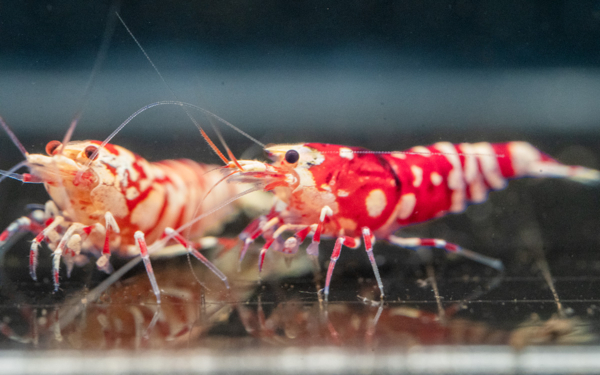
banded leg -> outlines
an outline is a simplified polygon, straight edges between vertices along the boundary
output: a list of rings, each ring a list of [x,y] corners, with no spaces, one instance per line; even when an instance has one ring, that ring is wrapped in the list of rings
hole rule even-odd
[[[383,285],[377,265],[374,257],[373,250],[373,244],[375,241],[375,237],[372,233],[369,228],[365,227],[362,230],[363,238],[365,245],[365,250],[369,258],[369,260],[372,266],[373,270],[378,286],[380,290],[380,297],[383,301],[384,295],[384,290]]]
[[[324,297],[326,303],[328,300],[329,292],[329,288],[334,268],[337,261],[341,253],[342,246],[345,245],[351,248],[357,248],[360,244],[360,239],[346,236],[340,236],[336,241],[330,260],[328,268],[324,290]]]
[[[244,239],[244,244],[242,249],[240,253],[240,257],[238,263],[238,270],[241,266],[241,263],[249,247],[256,239],[275,226],[280,223],[281,220],[277,217],[274,217],[269,220],[265,222],[261,222],[256,230],[248,237]]]
[[[11,223],[5,230],[0,233],[0,249],[10,240],[20,233],[30,232],[37,236],[44,228],[44,222],[47,220],[43,210],[36,209],[26,216],[22,216]],[[0,259],[3,259],[5,249],[0,250]]]
[[[30,257],[29,262],[30,274],[33,280],[37,281],[36,269],[38,262],[39,244],[47,238],[53,244],[59,241],[60,236],[55,229],[64,224],[64,219],[61,215],[60,211],[56,205],[51,199],[44,204],[44,210],[36,210],[31,213],[30,218],[34,220],[30,229],[33,233],[38,232],[30,247]],[[41,230],[34,228],[34,222],[41,223],[45,222]]]
[[[79,234],[83,232],[85,227],[83,224],[77,223],[72,223],[69,227],[65,233],[62,237],[58,245],[53,253],[53,272],[54,292],[58,291],[60,285],[59,278],[59,273],[61,257],[64,251],[69,248],[68,245],[75,247],[75,246],[80,247],[81,238]],[[75,237],[75,241],[79,241],[80,242],[76,245],[70,240]],[[47,230],[50,226],[46,228]]]
[[[165,229],[164,234],[167,236],[171,236],[178,242],[185,247],[188,252],[201,262],[208,268],[218,277],[222,280],[228,290],[230,286],[228,280],[225,274],[221,271],[212,263],[205,257],[188,241],[180,234],[173,229],[169,227]]]
[[[38,260],[39,246],[44,239],[48,237],[51,233],[55,233],[55,229],[59,226],[64,223],[64,219],[61,215],[48,222],[48,224],[35,238],[32,242],[30,248],[30,257],[29,262],[30,274],[33,280],[37,281],[36,268],[37,268]]]
[[[98,269],[103,271],[106,273],[111,273],[110,256],[111,255],[110,248],[110,237],[111,233],[120,233],[120,229],[113,216],[110,212],[106,212],[105,215],[105,242],[103,247],[102,254],[98,259],[96,263]]]
[[[440,248],[449,252],[455,253],[500,271],[504,271],[504,266],[501,260],[493,258],[477,253],[441,239],[421,238],[404,238],[390,235],[387,240],[391,243],[398,246],[415,250],[420,246]]]
[[[272,238],[267,241],[261,250],[258,261],[259,269],[261,273],[264,262],[265,256],[268,250],[276,241],[280,241],[280,237],[285,231],[292,230],[299,230],[294,236],[290,237],[281,245],[281,243],[277,243],[275,250],[288,254],[294,254],[298,251],[299,247],[311,230],[311,226],[284,224],[275,231]]]
[[[148,276],[150,282],[158,304],[162,303],[161,302],[160,293],[152,266],[150,260],[144,233],[141,231],[135,231],[134,238],[142,259],[147,272]]]
[[[81,257],[87,260],[87,256],[80,256],[82,241],[81,235],[76,233],[71,236],[66,245],[66,249],[63,255],[64,255],[63,259],[67,267],[67,277],[70,278],[73,268],[76,263],[82,264]],[[86,227],[82,230],[85,232]]]
[[[307,248],[307,254],[313,256],[318,257],[319,251],[319,247],[321,232],[324,221],[327,216],[333,215],[332,209],[328,206],[324,206],[321,211],[320,216],[320,220],[315,230],[311,244]]]
[[[312,229],[310,225],[305,228],[298,231],[292,236],[285,240],[283,244],[283,248],[281,251],[286,254],[297,254],[298,250],[306,238],[310,233]],[[285,229],[290,229],[289,227]],[[274,233],[277,235],[277,232]],[[315,229],[316,231],[316,226]]]
[[[267,252],[269,248],[273,243],[276,239],[277,238],[272,238],[268,240],[267,241],[261,250],[259,255],[258,262],[259,273],[262,272],[262,269],[264,262],[265,257]]]
[[[11,223],[5,230],[0,233],[0,250],[0,262],[3,262],[4,254],[4,250],[8,250],[3,248],[6,243],[17,234],[27,232],[33,232],[32,224],[32,220],[27,216],[23,216],[16,220]]]
[[[32,223],[31,219],[27,216],[23,216],[18,219],[12,222],[0,235],[0,247],[2,246],[16,234],[20,232],[28,231],[32,231]]]

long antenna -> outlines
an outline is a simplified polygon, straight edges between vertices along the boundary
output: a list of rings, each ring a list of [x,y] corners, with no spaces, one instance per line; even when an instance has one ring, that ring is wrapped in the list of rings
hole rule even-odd
[[[145,50],[131,31],[125,23],[117,11],[116,15],[129,34],[138,46],[144,55],[158,75],[171,94],[175,100],[179,101],[178,97],[164,78]],[[186,114],[199,130],[201,134],[205,140],[214,152],[223,160],[225,164],[229,164],[229,160],[224,157],[224,156],[204,131],[201,126],[186,108],[182,107]]]
[[[25,183],[30,181],[25,181],[25,180],[22,174],[19,174],[15,173],[16,171],[22,167],[27,165],[27,160],[25,160],[20,162],[8,170],[9,171],[0,170],[0,182],[4,180],[6,177],[11,178]]]
[[[229,157],[234,163],[238,168],[239,170],[243,170],[242,166],[239,163],[225,141],[225,140],[222,135],[218,128],[213,124],[212,119],[213,118],[209,118],[209,121],[218,138],[225,149]]]
[[[26,159],[27,159],[29,154],[25,148],[5,122],[1,116],[0,117],[0,125],[5,131],[11,140],[17,147],[25,158]]]
[[[98,155],[100,149],[110,142],[125,126],[141,113],[151,108],[163,105],[176,105],[184,107],[192,108],[210,117],[235,130],[249,139],[260,145],[264,148],[265,145],[222,118],[207,110],[198,106],[189,103],[169,100],[170,101],[160,101],[149,104],[139,109],[131,115],[105,139],[96,152],[88,159],[91,159],[87,162],[86,167],[90,165],[92,160]],[[221,153],[222,159],[227,160]],[[219,155],[220,151],[217,154]]]
[[[66,145],[70,140],[79,121],[88,103],[92,88],[100,68],[104,61],[115,29],[116,21],[112,14],[120,8],[120,0],[114,0],[107,15],[107,23],[104,31],[100,48],[96,56],[96,59],[84,91],[84,95],[81,102],[79,110],[75,114],[55,155],[61,155]],[[66,190],[62,189],[61,192],[66,203],[66,207],[65,211],[74,216],[74,209],[69,199],[66,199]],[[53,158],[51,167],[58,171],[60,171],[56,163],[56,159]],[[60,185],[64,187],[64,180],[59,175]],[[82,171],[78,171],[77,178],[80,178]]]
[[[115,0],[112,4],[107,16],[108,20],[103,34],[101,46],[99,50],[93,67],[85,88],[84,95],[79,110],[76,112],[64,137],[62,143],[57,152],[57,154],[61,154],[66,144],[70,141],[74,131],[88,103],[92,88],[99,70],[105,59],[116,25],[116,19],[114,15],[120,9],[120,0]]]

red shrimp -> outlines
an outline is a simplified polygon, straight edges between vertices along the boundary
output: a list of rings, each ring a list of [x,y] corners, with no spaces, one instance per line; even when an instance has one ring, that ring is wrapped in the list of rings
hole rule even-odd
[[[525,142],[458,144],[442,142],[426,147],[418,146],[404,152],[373,152],[358,147],[313,143],[269,146],[265,149],[267,156],[273,160],[272,164],[249,160],[238,160],[243,169],[231,176],[234,181],[256,183],[267,191],[274,191],[278,201],[268,215],[254,221],[240,236],[246,242],[240,256],[240,262],[250,244],[261,235],[266,241],[259,258],[259,270],[269,249],[294,255],[306,237],[312,234],[312,242],[306,250],[309,255],[318,256],[321,237],[336,238],[323,292],[327,301],[334,267],[344,245],[353,248],[360,246],[362,238],[380,290],[380,296],[384,298],[384,289],[373,253],[375,237],[401,247],[413,249],[423,246],[439,248],[462,255],[500,271],[504,269],[502,262],[437,238],[402,238],[393,234],[402,227],[431,220],[452,213],[462,212],[468,204],[484,202],[489,191],[505,188],[508,179],[527,177],[562,177],[589,184],[600,183],[600,171],[582,167],[563,165]],[[296,231],[295,235],[284,241],[281,237],[285,231]]]
[[[142,255],[156,298],[160,303],[160,293],[153,272],[146,243],[154,243],[164,235],[173,238],[214,272],[229,287],[226,276],[204,257],[196,249],[216,244],[216,238],[208,237],[196,244],[189,241],[173,229],[188,223],[187,237],[198,238],[207,230],[215,229],[225,223],[237,209],[230,207],[215,212],[210,221],[192,221],[196,215],[217,209],[241,191],[242,187],[233,185],[212,191],[209,199],[204,199],[212,186],[222,179],[219,173],[207,173],[218,166],[203,165],[187,159],[150,162],[122,147],[98,141],[73,141],[63,145],[58,141],[50,141],[45,148],[48,155],[28,153],[0,118],[2,125],[24,154],[26,160],[4,174],[24,182],[43,183],[51,199],[45,206],[45,210],[35,210],[29,215],[17,219],[0,234],[0,247],[16,233],[26,231],[35,235],[30,252],[30,274],[35,279],[39,245],[46,241],[53,253],[53,279],[56,292],[59,288],[59,270],[61,258],[66,264],[69,275],[74,264],[87,260],[81,253],[88,253],[98,257],[97,267],[107,272],[111,270],[109,259],[112,251],[123,257]],[[18,174],[13,171],[22,166],[29,167],[30,173]]]

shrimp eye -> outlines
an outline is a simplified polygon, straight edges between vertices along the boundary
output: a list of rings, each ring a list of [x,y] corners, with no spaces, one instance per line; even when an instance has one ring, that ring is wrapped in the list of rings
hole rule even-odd
[[[46,153],[50,156],[54,155],[58,149],[61,145],[61,142],[56,140],[55,140],[48,142],[45,149]]]
[[[292,149],[293,150],[288,150],[285,155],[285,159],[287,163],[293,164],[297,162],[298,161],[300,156],[298,152],[297,151]]]
[[[98,155],[97,153],[94,157],[94,155],[96,152],[98,148],[95,146],[88,146],[84,149],[84,153],[87,158],[91,160],[94,160],[97,159]],[[92,158],[93,156],[93,159]]]

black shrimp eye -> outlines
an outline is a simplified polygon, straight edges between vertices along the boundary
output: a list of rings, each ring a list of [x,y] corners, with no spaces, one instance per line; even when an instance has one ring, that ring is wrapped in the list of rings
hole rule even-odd
[[[98,148],[95,146],[87,146],[84,150],[84,154],[88,159],[93,160],[97,159],[98,155],[99,154],[94,155],[96,152]],[[94,158],[92,159],[93,156]]]
[[[285,159],[287,163],[293,164],[297,162],[299,159],[299,153],[295,150],[291,149],[293,150],[288,150],[285,155]]]
[[[56,140],[55,140],[48,142],[45,149],[46,153],[50,156],[54,155],[58,149],[61,145],[61,142]]]

